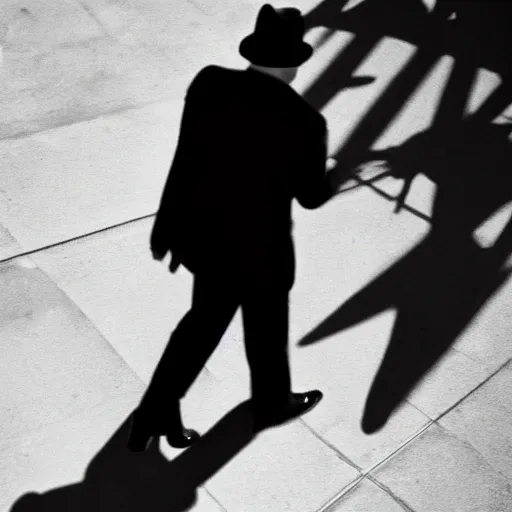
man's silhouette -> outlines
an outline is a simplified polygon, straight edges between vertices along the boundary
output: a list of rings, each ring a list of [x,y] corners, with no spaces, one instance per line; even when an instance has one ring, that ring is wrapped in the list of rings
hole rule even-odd
[[[152,436],[165,434],[169,443],[176,447],[189,447],[200,435],[182,426],[179,403],[215,349],[238,308],[242,308],[246,355],[250,370],[254,432],[296,417],[311,409],[322,397],[321,391],[292,394],[288,358],[288,296],[295,279],[295,262],[292,236],[291,203],[294,196],[307,210],[319,207],[333,195],[332,175],[326,173],[327,129],[324,117],[311,108],[289,85],[297,73],[297,67],[312,56],[313,48],[303,41],[304,21],[298,8],[276,9],[266,3],[258,15],[255,32],[240,42],[240,54],[252,63],[247,70],[228,69],[212,65],[200,70],[187,91],[178,144],[151,235],[151,249],[155,259],[162,260],[169,250],[172,254],[170,269],[173,273],[182,263],[194,276],[192,306],[173,332],[144,397],[132,417],[132,428],[128,445],[133,451],[145,450]]]

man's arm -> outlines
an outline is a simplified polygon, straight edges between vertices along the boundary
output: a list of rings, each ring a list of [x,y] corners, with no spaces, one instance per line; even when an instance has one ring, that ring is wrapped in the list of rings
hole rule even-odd
[[[163,190],[150,237],[150,247],[154,258],[160,260],[164,258],[169,249],[169,234],[170,212],[170,207],[175,199],[175,191],[178,165],[181,165],[182,155],[186,148],[182,131],[180,128],[180,135],[173,159]],[[183,124],[184,113],[181,122]]]
[[[179,202],[189,200],[181,196],[186,188],[182,186],[192,171],[192,162],[197,163],[198,156],[190,145],[194,138],[194,127],[197,121],[197,109],[196,100],[191,93],[192,89],[201,73],[199,73],[188,89],[181,120],[178,142],[163,191],[150,238],[150,247],[154,257],[160,260],[164,258],[169,249],[169,239],[171,227],[171,223],[177,221],[174,217],[176,213],[176,207]]]
[[[327,158],[327,129],[325,119],[320,127],[314,136],[314,140],[304,141],[304,151],[297,160],[300,166],[297,170],[295,197],[301,206],[307,209],[315,209],[326,203],[334,194],[334,186],[330,177],[326,172]]]

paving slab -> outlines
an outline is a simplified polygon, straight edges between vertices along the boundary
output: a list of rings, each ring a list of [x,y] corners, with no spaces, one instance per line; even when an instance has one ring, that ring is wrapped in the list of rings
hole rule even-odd
[[[395,456],[370,474],[374,478],[415,512],[435,512],[447,510],[470,512],[484,511],[503,512],[510,510],[512,502],[512,487],[509,480],[493,467],[488,462],[473,446],[453,433],[437,425],[433,425]]]
[[[408,402],[404,402],[392,415],[390,419],[382,429],[370,435],[362,432],[362,422],[365,405],[371,385],[388,341],[383,334],[377,337],[376,332],[386,333],[389,328],[390,315],[384,315],[371,322],[368,326],[347,331],[317,346],[301,348],[301,352],[292,354],[292,377],[298,389],[320,388],[324,393],[324,399],[321,405],[305,417],[304,421],[320,435],[323,439],[342,453],[344,457],[363,471],[367,471],[391,454],[429,423],[429,417]]]
[[[78,505],[79,490],[90,462],[126,415],[135,405],[136,393],[116,392],[116,396],[84,409],[30,430],[19,429],[12,438],[3,441],[1,450],[2,458],[1,481],[2,485],[1,510],[10,510],[9,506],[13,504],[28,493],[40,493],[36,503],[40,506],[48,500],[47,492],[62,505],[55,510],[62,510],[64,498],[68,494],[63,490],[70,485],[74,490],[71,494],[74,501],[74,507]],[[50,386],[47,393],[52,396]]]
[[[495,368],[484,365],[453,349],[449,349],[436,365],[414,389],[408,399],[410,403],[414,405],[432,419],[436,419],[453,405],[461,400],[491,375]]]
[[[248,64],[237,52],[238,44],[253,28],[259,4],[251,0],[243,2],[225,2],[222,6],[196,2],[170,3],[160,0],[126,2],[122,0],[53,0],[48,5],[33,1],[6,6],[4,55],[2,70],[3,86],[0,95],[0,137],[18,136],[70,123],[86,120],[103,114],[182,96],[192,77],[200,68],[213,62],[222,65],[241,67]],[[305,12],[314,2],[307,0],[298,5]]]
[[[84,41],[101,36],[103,32],[98,24],[84,9],[80,2],[73,0],[48,0],[44,4],[35,0],[23,0],[16,3],[15,12],[10,11],[10,17],[7,34],[4,40],[4,48],[9,49],[23,50],[48,48],[54,46]]]
[[[0,174],[2,183],[0,200],[3,207],[3,225],[24,251],[31,251],[120,223],[135,217],[151,214],[156,211],[174,151],[179,126],[174,123],[181,117],[182,100],[152,106],[40,133],[26,138],[0,141],[0,153],[3,165]],[[16,255],[17,246],[8,244],[2,251],[2,259]]]
[[[512,332],[512,317],[509,305],[512,298],[512,284],[508,280],[490,299],[473,319],[470,327],[459,340],[457,340],[453,347],[473,360],[490,368],[496,369],[512,358],[512,350],[509,333]],[[509,263],[506,268],[511,268]]]
[[[106,510],[148,507],[152,510],[181,510],[221,512],[225,510],[203,487],[194,488],[179,478],[183,470],[170,462],[154,443],[151,450],[143,454],[134,454],[127,451],[125,445],[128,432],[127,414],[134,405],[133,395],[127,400],[114,400],[91,409],[84,414],[69,418],[29,435],[22,435],[1,452],[14,482],[7,482],[9,494],[5,496],[5,505],[13,503],[12,512],[34,512],[38,510]],[[7,505],[1,510],[8,510]]]
[[[77,474],[89,449],[102,437],[101,423],[92,430],[90,423],[81,433],[79,426],[85,422],[93,409],[113,412],[121,408],[125,414],[144,385],[119,355],[76,306],[30,259],[24,258],[1,264],[0,279],[2,284],[0,329],[2,342],[0,348],[1,385],[3,397],[0,407],[2,426],[0,433],[0,450],[5,454],[2,458],[2,500],[11,500],[25,486],[51,487],[62,479]],[[59,435],[59,428],[69,433],[67,439]]]
[[[190,306],[192,277],[184,271],[172,276],[164,263],[154,261],[149,250],[149,236],[151,221],[145,220],[87,238],[82,239],[35,254],[33,258],[76,303],[121,356],[144,382],[148,382],[168,340],[170,332]]]
[[[143,384],[120,356],[77,307],[49,278],[28,259],[24,259],[2,264],[0,276],[2,283],[1,303],[2,353],[1,362],[2,388],[5,394],[1,405],[3,418],[0,442],[7,441],[21,432],[28,432],[77,413],[102,402],[112,393],[136,393]]]
[[[404,509],[399,502],[394,499],[394,497],[382,489],[373,482],[367,478],[363,478],[354,488],[340,498],[333,506],[329,508],[329,512],[374,512],[378,503],[378,512],[403,512]]]
[[[219,27],[212,29],[212,20],[186,2],[173,5],[172,10],[166,2],[77,2],[70,0],[54,0],[49,9],[36,2],[26,7],[19,5],[9,24],[2,68],[3,87],[0,93],[0,110],[2,114],[0,137],[17,136],[88,119],[107,113],[183,96],[189,82],[201,67],[214,61],[223,64],[243,64],[244,60],[225,44],[225,35]]]
[[[235,458],[214,475],[205,486],[220,502],[228,510],[259,511],[263,509],[271,511],[313,511],[319,508],[340,490],[359,476],[359,472],[354,468],[339,458],[336,452],[319,440],[312,432],[299,422],[293,422],[288,425],[263,432]]]
[[[486,463],[510,481],[512,481],[512,457],[511,448],[512,444],[510,424],[510,419],[512,412],[512,366],[509,362],[500,370],[459,405],[452,410],[438,421],[439,424],[473,447],[485,459]]]

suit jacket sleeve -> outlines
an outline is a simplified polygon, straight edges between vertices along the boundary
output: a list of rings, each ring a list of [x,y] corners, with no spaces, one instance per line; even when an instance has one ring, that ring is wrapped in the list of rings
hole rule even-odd
[[[315,209],[326,203],[333,195],[333,191],[327,179],[326,171],[327,149],[327,128],[325,120],[322,116],[321,120],[312,135],[308,135],[301,145],[303,149],[299,154],[298,166],[300,170],[297,175],[295,196],[301,206],[307,209]]]
[[[173,160],[163,191],[150,238],[150,244],[151,250],[156,250],[160,252],[165,252],[171,249],[170,244],[177,222],[176,213],[180,211],[180,205],[189,199],[182,197],[182,192],[190,188],[183,185],[190,179],[193,165],[197,165],[198,154],[191,145],[194,140],[194,130],[197,120],[197,109],[196,100],[193,96],[193,87],[197,82],[201,73],[199,73],[188,89],[181,121],[178,141]]]

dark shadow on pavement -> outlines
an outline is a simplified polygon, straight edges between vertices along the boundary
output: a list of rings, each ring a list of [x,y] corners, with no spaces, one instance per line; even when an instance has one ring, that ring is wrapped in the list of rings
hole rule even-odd
[[[473,232],[486,220],[512,200],[512,145],[508,138],[512,129],[510,125],[482,124],[471,119],[459,122],[457,127],[452,123],[449,131],[436,128],[416,135],[400,146],[378,154],[381,158],[386,152],[391,172],[395,177],[405,179],[409,173],[424,174],[438,185],[434,202],[431,231],[415,248],[342,305],[317,327],[299,342],[302,347],[353,326],[391,308],[396,310],[396,319],[387,351],[369,393],[363,420],[363,430],[368,433],[374,432],[383,426],[393,411],[451,346],[483,306],[507,280],[511,271],[502,267],[512,250],[512,221],[508,224],[494,245],[488,248],[481,248],[473,238]]]
[[[399,3],[393,0],[367,0],[348,10],[344,10],[347,1],[325,0],[305,16],[307,29],[323,27],[331,31],[324,38],[337,31],[353,32],[355,36],[303,95],[306,100],[317,109],[321,109],[349,82],[352,75],[368,55],[384,37],[391,37],[406,41],[416,46],[417,50],[412,58],[386,89],[373,107],[361,120],[348,140],[337,153],[330,155],[340,163],[335,172],[340,186],[349,178],[353,169],[364,160],[367,151],[403,109],[412,95],[426,78],[442,56],[451,54],[456,60],[456,66],[450,78],[457,83],[448,85],[458,90],[458,96],[450,95],[451,104],[440,107],[440,113],[466,104],[479,68],[485,68],[500,74],[504,81],[486,100],[477,113],[481,121],[491,121],[512,103],[512,89],[510,85],[511,61],[508,57],[512,31],[507,24],[512,10],[509,3],[494,0],[465,2],[443,0],[437,4],[433,12],[429,13],[421,0]],[[450,15],[457,14],[456,20],[451,20]]]
[[[299,346],[308,345],[367,319],[389,308],[396,308],[397,316],[389,346],[369,394],[362,423],[365,433],[377,432],[412,389],[439,360],[486,302],[506,281],[510,273],[503,265],[512,249],[512,221],[492,248],[483,249],[472,239],[472,232],[498,209],[512,200],[511,149],[507,137],[511,129],[494,126],[489,123],[511,103],[509,44],[512,35],[507,24],[512,9],[506,2],[439,2],[430,14],[417,2],[399,4],[390,0],[368,0],[347,11],[341,12],[346,3],[326,0],[308,14],[307,26],[349,31],[356,35],[321,78],[305,93],[306,99],[319,110],[337,93],[336,87],[345,82],[369,52],[385,35],[412,42],[418,50],[359,123],[348,140],[333,158],[338,161],[337,178],[341,187],[351,178],[357,178],[358,165],[373,160],[388,160],[391,175],[404,181],[403,191],[397,198],[396,213],[407,207],[405,200],[414,177],[422,173],[438,185],[431,231],[417,247],[350,299],[301,340]],[[370,149],[397,115],[442,55],[453,55],[455,62],[431,128],[396,148],[376,153]],[[503,82],[469,118],[464,113],[479,67],[499,73]]]
[[[180,512],[188,510],[196,504],[198,487],[202,485],[252,441],[252,416],[249,410],[249,402],[245,401],[234,408],[195,444],[186,450],[173,460],[169,461],[159,452],[158,445],[154,439],[146,453],[130,453],[126,447],[129,428],[129,416],[89,464],[83,482],[52,490],[43,494],[30,493],[21,497],[12,508],[11,512],[64,512],[77,511],[90,512],[135,511],[148,510],[152,512]]]
[[[362,321],[391,306],[397,309],[397,318],[387,353],[369,395],[363,425],[365,432],[373,432],[384,424],[396,406],[445,352],[482,306],[505,282],[510,272],[501,268],[512,247],[512,224],[492,249],[482,249],[470,238],[470,232],[488,215],[512,198],[504,161],[497,158],[510,158],[510,148],[504,149],[503,134],[498,135],[486,124],[512,100],[507,79],[474,116],[482,122],[472,126],[459,123],[460,113],[468,97],[476,68],[480,66],[498,69],[503,78],[509,76],[503,64],[506,51],[497,52],[493,47],[509,48],[497,37],[488,35],[497,32],[496,26],[486,21],[485,30],[474,27],[480,16],[460,16],[457,27],[447,20],[453,7],[447,2],[430,14],[420,0],[399,3],[389,0],[367,0],[349,11],[341,12],[347,0],[325,0],[305,16],[308,29],[323,26],[332,32],[341,30],[353,32],[356,36],[303,96],[318,109],[322,108],[344,87],[363,85],[373,79],[351,75],[385,35],[416,44],[418,51],[385,91],[337,155],[339,181],[346,180],[354,168],[371,157],[370,148],[397,115],[442,55],[453,53],[459,60],[447,90],[453,101],[444,101],[433,129],[386,154],[395,175],[406,182],[422,171],[438,184],[432,231],[416,248],[344,304],[300,344],[308,344]],[[189,510],[197,501],[197,489],[251,441],[251,417],[245,401],[226,415],[196,444],[170,462],[160,454],[154,441],[148,453],[132,454],[125,447],[129,427],[127,419],[91,462],[82,482],[46,492],[25,494],[12,508],[13,512],[90,510],[141,510],[177,512]],[[456,9],[462,13],[466,2],[457,2]],[[417,160],[418,153],[430,158]]]

